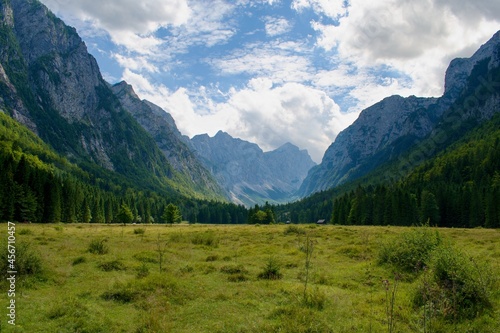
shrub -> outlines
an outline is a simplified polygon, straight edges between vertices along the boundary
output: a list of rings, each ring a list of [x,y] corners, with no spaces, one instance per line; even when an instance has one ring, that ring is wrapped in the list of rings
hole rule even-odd
[[[135,228],[133,231],[134,234],[137,235],[141,235],[145,234],[146,230],[145,228]]]
[[[72,262],[72,264],[73,266],[84,263],[86,262],[86,258],[82,256],[81,256],[77,258]]]
[[[327,298],[324,292],[323,292],[318,288],[317,287],[311,292],[306,293],[305,297],[303,300],[303,304],[307,307],[311,308],[312,309],[320,310],[320,311],[324,309]]]
[[[118,260],[114,260],[112,261],[104,262],[99,264],[98,267],[104,271],[107,272],[114,271],[118,271],[125,270],[126,268],[124,264],[120,261]]]
[[[134,288],[134,285],[130,284],[125,285],[117,282],[113,288],[114,289],[104,292],[101,296],[104,300],[117,302],[122,303],[129,303],[137,299],[140,295],[139,291]]]
[[[159,263],[158,256],[158,254],[150,251],[145,251],[134,254],[133,256],[135,259],[143,263]]]
[[[211,255],[207,256],[207,257],[205,261],[208,262],[212,262],[217,261],[219,257],[216,255]]]
[[[109,251],[109,247],[105,244],[106,240],[107,239],[96,239],[92,240],[88,247],[88,252],[95,254],[103,255],[108,253]]]
[[[17,233],[20,235],[33,235],[33,231],[30,229],[22,229]]]
[[[192,266],[188,265],[185,265],[187,266],[182,267],[179,269],[180,273],[191,273],[195,270],[194,269]]]
[[[221,266],[220,270],[222,273],[229,274],[245,274],[249,272],[242,266],[244,265],[227,265],[222,267]]]
[[[217,247],[219,243],[219,239],[215,236],[213,232],[208,232],[204,233],[199,233],[195,234],[191,240],[193,245],[202,245],[210,247]]]
[[[228,277],[228,281],[233,282],[243,282],[248,280],[248,278],[246,274],[238,273],[236,274],[230,274]]]
[[[9,256],[13,253],[9,253],[9,249],[7,245],[3,245],[1,249],[1,259],[0,265],[1,273],[3,277],[8,277],[7,271],[11,271],[15,270],[17,272],[17,276],[33,276],[38,275],[42,273],[43,269],[42,261],[38,253],[33,249],[29,243],[22,242],[18,242],[15,247],[15,256],[14,269],[10,268]],[[12,247],[10,250],[14,250]]]
[[[297,226],[291,225],[284,230],[284,235],[288,235],[292,234],[301,235],[305,234],[307,232],[305,230]]]
[[[379,253],[379,263],[384,264],[389,264],[401,272],[406,273],[416,273],[420,271],[425,267],[429,266],[432,252],[435,249],[442,243],[440,235],[437,231],[433,232],[429,227],[419,227],[407,232],[403,233],[400,238],[384,245]]]
[[[136,277],[140,279],[141,278],[143,278],[149,275],[149,269],[145,262],[139,267],[137,269],[137,273]]]
[[[281,272],[280,271],[280,266],[278,262],[273,258],[269,258],[266,265],[261,273],[258,274],[258,278],[262,279],[275,280],[281,279],[283,276]]]
[[[110,331],[105,328],[109,326],[109,322],[102,315],[102,313],[96,313],[95,308],[91,307],[79,300],[72,298],[66,300],[51,302],[46,313],[46,317],[57,322],[58,332],[83,332],[96,333]]]
[[[485,310],[491,308],[491,290],[493,289],[494,279],[488,266],[483,264],[481,268],[474,259],[469,257],[459,250],[450,246],[442,246],[440,250],[435,252],[430,271],[430,281],[422,284],[415,295],[414,304],[418,306],[424,306],[428,303],[432,304],[433,308],[437,309],[444,318],[456,321],[457,319],[468,318],[473,318]]]

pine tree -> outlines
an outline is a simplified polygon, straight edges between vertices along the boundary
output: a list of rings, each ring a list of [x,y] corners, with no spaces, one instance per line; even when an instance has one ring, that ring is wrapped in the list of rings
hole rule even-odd
[[[438,204],[435,195],[427,190],[423,190],[421,196],[421,205],[420,209],[421,213],[421,222],[425,224],[428,220],[430,225],[438,225],[440,221],[440,214]]]
[[[124,204],[122,204],[120,208],[119,212],[116,217],[117,217],[118,221],[124,224],[129,224],[133,222],[134,220],[134,216],[131,210],[128,205]]]
[[[162,216],[162,218],[163,222],[168,224],[179,223],[181,222],[182,218],[180,211],[178,207],[171,203],[169,203],[166,207]]]

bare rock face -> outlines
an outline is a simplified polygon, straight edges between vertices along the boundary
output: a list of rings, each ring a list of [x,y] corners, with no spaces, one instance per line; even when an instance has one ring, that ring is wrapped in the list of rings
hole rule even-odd
[[[91,167],[94,163],[101,167],[119,173],[130,181],[146,184],[150,188],[161,188],[171,192],[181,192],[197,197],[211,199],[224,199],[223,194],[207,170],[203,168],[178,131],[172,118],[153,104],[139,100],[131,88],[125,83],[112,87],[103,80],[96,61],[88,52],[84,43],[73,28],[67,26],[37,0],[11,0],[0,2],[0,28],[3,39],[0,45],[0,109],[30,128],[60,153],[77,162],[82,162]]]
[[[190,147],[189,138],[183,136],[178,129],[172,116],[160,107],[146,100],[141,100],[134,91],[132,86],[123,81],[112,86],[112,90],[119,100],[124,109],[129,112],[142,127],[149,133],[174,169],[178,172],[184,175],[194,188],[201,192],[223,193],[221,189],[208,170],[206,170],[197,158]]]
[[[250,206],[257,204],[264,204],[267,200],[271,203],[283,203],[296,199],[295,194],[310,168],[315,165],[306,150],[301,150],[288,142],[274,151],[265,152],[256,144],[232,137],[227,133],[220,131],[212,138],[205,134],[196,136],[192,140],[192,145],[206,166],[212,173],[220,184],[226,191],[233,202]]]
[[[441,98],[427,98],[392,96],[362,111],[358,119],[349,127],[340,133],[330,147],[326,151],[321,164],[312,169],[303,183],[299,191],[299,196],[306,196],[315,192],[328,189],[348,181],[361,177],[382,164],[400,155],[429,135],[440,121],[445,113],[457,103],[468,103],[461,100],[465,94],[474,96],[475,91],[468,91],[475,80],[477,85],[483,85],[483,89],[499,89],[494,87],[495,82],[483,83],[491,80],[488,76],[488,71],[500,65],[500,32],[498,32],[469,59],[456,59],[452,61],[446,73],[445,86],[445,92]],[[462,118],[473,117],[480,119],[489,119],[498,109],[498,97],[490,97],[485,101],[481,101],[478,95],[478,102],[472,98],[468,104],[476,103],[481,106],[467,105],[462,111]]]
[[[81,121],[86,115],[88,110],[92,111],[98,109],[99,98],[96,93],[96,88],[102,84],[102,78],[96,61],[88,52],[84,43],[73,28],[67,26],[49,12],[47,8],[34,1],[26,1],[14,0],[10,2],[14,11],[14,30],[26,64],[32,71],[33,76],[38,80],[37,85],[43,87],[43,92],[49,100],[57,109],[61,115],[70,122]]]

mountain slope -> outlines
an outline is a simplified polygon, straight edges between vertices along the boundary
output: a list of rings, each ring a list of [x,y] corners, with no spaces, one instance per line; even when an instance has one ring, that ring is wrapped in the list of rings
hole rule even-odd
[[[192,145],[205,164],[206,168],[210,170],[217,180],[226,191],[233,202],[240,203],[250,206],[257,204],[262,204],[266,202],[286,202],[294,199],[293,194],[297,190],[308,171],[314,164],[307,152],[289,143],[273,151],[264,153],[258,145],[239,139],[232,138],[229,134],[219,131],[212,139],[207,135],[196,135],[191,141]]]
[[[362,112],[357,120],[349,127],[341,132],[325,153],[321,164],[312,169],[303,183],[299,191],[300,196],[306,196],[312,193],[330,188],[363,176],[386,162],[399,157],[428,136],[442,119],[443,115],[462,95],[467,86],[470,75],[478,65],[486,66],[490,68],[497,66],[499,61],[500,32],[492,37],[490,41],[481,47],[471,58],[453,60],[446,73],[445,92],[441,98],[418,98],[413,96],[406,98],[395,96],[389,97]],[[486,112],[484,119],[488,119],[492,112]]]
[[[224,199],[222,190],[213,178],[209,171],[204,168],[188,145],[190,140],[186,137],[183,137],[178,129],[172,116],[156,105],[145,100],[141,100],[135,93],[132,87],[123,81],[112,86],[112,91],[118,98],[123,108],[131,114],[135,119],[152,137],[171,165],[182,177],[187,186],[192,188],[200,193],[220,199]]]
[[[361,186],[336,198],[333,207],[332,222],[336,224],[389,225],[412,225],[423,223],[445,227],[481,227],[496,228],[500,226],[500,114],[496,114],[493,119],[474,129],[462,139],[411,171],[408,176],[395,183],[382,183],[375,186]]]
[[[148,132],[125,109],[101,75],[95,59],[88,53],[85,45],[74,29],[67,26],[36,0],[10,0],[0,3],[0,26],[0,91],[2,95],[0,106],[14,118],[31,129],[59,152],[93,172],[101,168],[118,173],[146,189],[175,192],[203,198],[222,198],[215,188],[207,188],[200,192],[200,186],[173,166]]]
[[[445,111],[429,135],[400,155],[360,177],[324,191],[315,193],[295,203],[276,208],[277,215],[287,214],[293,221],[307,222],[331,217],[333,223],[346,224],[372,224],[409,225],[425,222],[430,218],[431,225],[470,227],[478,226],[495,227],[500,226],[499,195],[500,174],[499,138],[500,118],[500,64],[497,56],[500,52],[498,47],[492,55],[475,64],[462,83],[462,90],[451,107]]]

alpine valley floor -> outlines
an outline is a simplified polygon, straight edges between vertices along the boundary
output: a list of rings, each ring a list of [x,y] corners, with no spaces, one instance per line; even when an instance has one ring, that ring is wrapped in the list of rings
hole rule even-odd
[[[313,332],[500,332],[500,287],[496,277],[500,276],[500,230],[480,229],[438,229],[426,227],[413,228],[298,225],[247,225],[231,226],[209,225],[135,225],[53,224],[16,224],[16,264],[19,270],[15,291],[16,326],[7,323],[9,283],[2,277],[1,307],[2,311],[0,331],[7,332]],[[448,307],[437,303],[418,305],[415,300],[433,288],[431,271],[423,270],[419,273],[403,272],[391,265],[380,263],[381,254],[388,245],[403,239],[408,239],[422,232],[438,236],[440,242],[464,255],[477,271],[478,282],[488,296],[488,308],[472,317],[462,317],[456,309],[458,283],[453,289]],[[0,238],[2,245],[2,274],[6,265],[7,224],[0,224]]]

